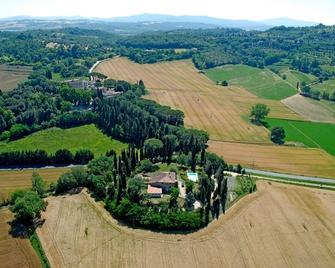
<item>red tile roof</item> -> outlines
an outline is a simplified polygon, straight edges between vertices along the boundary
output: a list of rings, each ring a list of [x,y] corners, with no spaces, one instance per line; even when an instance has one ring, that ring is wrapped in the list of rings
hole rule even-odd
[[[150,194],[162,194],[162,189],[157,187],[154,187],[150,185],[148,185],[147,189],[147,193]]]

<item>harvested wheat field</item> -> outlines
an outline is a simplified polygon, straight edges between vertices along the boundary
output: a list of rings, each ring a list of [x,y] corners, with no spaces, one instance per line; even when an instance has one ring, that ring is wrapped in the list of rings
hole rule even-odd
[[[301,119],[301,117],[290,110],[278,101],[266,100],[260,99],[246,90],[236,87],[223,87],[214,85],[212,81],[198,71],[193,65],[191,61],[178,61],[153,64],[140,64],[134,63],[125,58],[115,58],[109,61],[105,61],[97,66],[96,71],[103,73],[112,78],[125,80],[135,82],[141,79],[145,82],[146,87],[150,89],[148,98],[152,99],[162,104],[170,106],[182,110],[185,114],[185,122],[186,126],[206,130],[210,135],[211,139],[230,141],[243,141],[261,143],[269,143],[268,134],[268,130],[262,127],[258,127],[249,123],[247,119],[252,105],[261,101],[269,105],[272,111],[271,116],[275,118],[296,119]]]
[[[13,89],[20,83],[26,80],[31,72],[32,68],[28,66],[18,66],[4,65],[0,65],[0,89],[6,91]]]
[[[0,200],[2,196],[5,199],[9,197],[9,194],[17,189],[23,189],[31,187],[31,181],[33,169],[25,169],[21,170],[4,170],[0,171]],[[43,179],[50,183],[57,180],[61,174],[69,170],[69,168],[41,168],[36,170],[43,178]]]
[[[302,116],[306,120],[318,122],[335,123],[335,104],[326,101],[320,100],[321,101],[311,99],[298,94],[291,97],[282,100],[283,103],[291,109]]]
[[[265,169],[271,171],[296,174],[301,175],[317,176],[331,178],[335,178],[335,158],[329,154],[322,150],[314,148],[304,148],[287,146],[265,145],[254,144],[236,143],[213,141],[209,141],[209,150],[223,157],[229,163],[235,164],[239,163],[245,166],[257,169]]]
[[[43,216],[47,219],[44,224],[37,232],[52,267],[213,267],[331,267],[335,262],[335,233],[332,226],[335,221],[335,192],[319,190],[259,181],[257,192],[244,198],[231,208],[224,216],[210,224],[207,228],[191,234],[166,234],[128,228],[116,222],[101,206],[97,204],[86,193],[48,198],[49,205]]]
[[[271,145],[269,131],[265,128],[251,124],[248,119],[251,106],[258,102],[267,104],[271,109],[269,117],[276,118],[304,120],[302,116],[291,110],[279,101],[262,99],[239,87],[227,87],[217,86],[208,78],[197,70],[190,60],[167,62],[152,64],[137,64],[125,58],[117,57],[97,65],[96,71],[103,73],[112,78],[135,82],[142,79],[149,90],[148,98],[152,99],[162,104],[182,110],[185,114],[185,126],[206,130],[210,135],[210,140],[218,142],[241,143],[236,151],[234,146],[230,146],[228,151],[223,151],[220,145],[217,149],[210,145],[210,150],[217,152],[228,160],[233,160],[233,163],[240,163],[250,167],[256,166],[260,169],[268,169],[296,174],[324,176],[335,176],[335,159],[320,149],[313,150],[313,155],[310,150],[305,148],[282,149],[277,146],[254,146],[250,152],[249,143]],[[264,159],[268,161],[263,163]]]
[[[36,268],[41,267],[40,261],[37,256],[28,239],[18,238],[14,238],[9,234],[10,228],[9,222],[13,220],[13,215],[8,209],[2,208],[0,211],[0,267],[5,268]]]

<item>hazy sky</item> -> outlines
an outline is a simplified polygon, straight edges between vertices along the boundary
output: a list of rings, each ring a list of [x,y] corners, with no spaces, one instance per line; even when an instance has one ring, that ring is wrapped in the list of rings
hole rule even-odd
[[[256,20],[280,17],[286,17],[325,23],[326,24],[335,24],[335,0],[116,0],[22,0],[0,0],[0,17],[7,17],[19,15],[42,16],[71,16],[78,15],[88,17],[101,17],[108,18],[118,16],[125,16],[143,13],[154,13],[180,15],[204,15],[222,18],[235,19],[245,19]]]

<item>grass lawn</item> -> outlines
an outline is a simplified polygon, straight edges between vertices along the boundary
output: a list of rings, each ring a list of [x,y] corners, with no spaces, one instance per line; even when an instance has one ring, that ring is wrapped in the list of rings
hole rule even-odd
[[[329,93],[329,94],[333,94],[331,93],[335,92],[335,79],[331,79],[329,80],[328,80],[322,83],[317,84],[312,86],[313,89],[317,89],[322,92],[325,91]]]
[[[299,142],[303,143],[305,146],[313,148],[321,148],[331,154],[335,156],[335,124],[321,123],[314,122],[298,121],[278,119],[271,119],[269,118],[265,120],[269,125],[269,128],[279,126],[284,128],[286,133],[286,141],[290,141]]]
[[[60,73],[52,73],[52,80],[60,82],[62,81],[71,80],[76,80],[74,79],[83,80],[89,80],[89,78],[84,76],[82,77],[73,77],[63,78]]]
[[[118,152],[127,147],[127,145],[116,140],[113,140],[109,137],[105,135],[93,125],[87,125],[68,129],[52,128],[40,131],[18,140],[5,143],[0,143],[0,152],[22,150],[30,150],[43,149],[49,153],[53,153],[59,149],[66,148],[73,152],[75,152],[80,149],[89,149],[97,156],[105,154],[107,150],[113,149]]]
[[[296,88],[271,71],[267,69],[261,69],[248,66],[244,65],[226,65],[224,66],[210,69],[206,71],[206,74],[213,82],[227,80],[229,85],[233,85],[242,87],[248,90],[256,95],[261,98],[277,100],[280,100],[296,94]]]

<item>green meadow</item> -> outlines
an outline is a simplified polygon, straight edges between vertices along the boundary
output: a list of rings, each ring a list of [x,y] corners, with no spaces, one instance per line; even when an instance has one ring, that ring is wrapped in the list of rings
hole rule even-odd
[[[317,148],[321,148],[331,154],[335,156],[335,124],[300,121],[267,118],[265,121],[270,129],[277,126],[283,127],[285,129],[286,137],[286,141],[298,142],[303,143],[306,147]]]
[[[49,153],[54,153],[59,149],[68,149],[73,153],[80,149],[88,149],[92,151],[95,156],[104,155],[107,151],[112,149],[118,152],[127,147],[127,145],[116,140],[114,140],[104,134],[93,125],[87,125],[68,129],[52,128],[39,131],[21,139],[5,143],[4,142],[0,143],[0,152],[22,150],[34,150],[39,149],[47,151]]]
[[[227,65],[215,68],[209,69],[206,72],[206,74],[213,82],[227,80],[229,85],[233,85],[242,87],[253,93],[261,98],[268,99],[279,100],[284,99],[297,93],[295,87],[289,83],[273,72],[268,69],[261,69],[244,65],[237,64],[239,65]]]
[[[335,92],[335,79],[331,79],[329,80],[328,80],[322,83],[317,84],[312,86],[313,89],[317,89],[322,92],[325,91],[329,93],[329,94],[333,94],[331,93]]]

